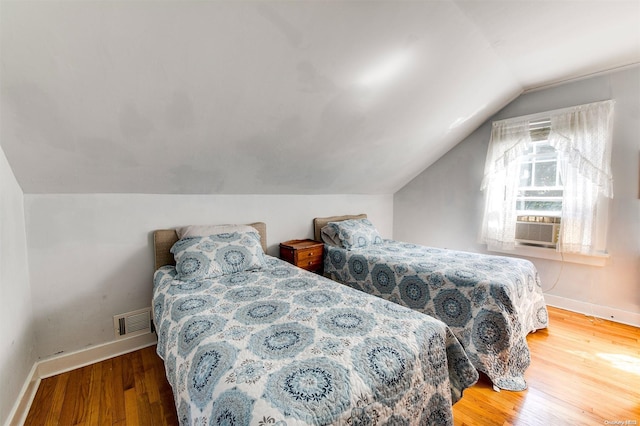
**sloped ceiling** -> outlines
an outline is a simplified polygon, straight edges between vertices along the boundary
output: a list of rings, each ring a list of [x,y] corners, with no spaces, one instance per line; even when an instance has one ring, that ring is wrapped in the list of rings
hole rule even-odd
[[[189,193],[388,194],[397,191],[507,103],[529,88],[640,62],[640,1],[257,1],[50,1],[1,1],[0,142],[24,193]]]

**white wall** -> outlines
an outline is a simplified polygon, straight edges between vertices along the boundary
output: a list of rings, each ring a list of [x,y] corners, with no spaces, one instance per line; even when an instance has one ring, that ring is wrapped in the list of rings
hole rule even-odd
[[[114,340],[112,315],[150,306],[153,268],[152,230],[192,224],[244,223],[258,221],[267,222],[269,254],[278,256],[278,243],[284,240],[313,237],[312,218],[319,216],[367,213],[385,237],[391,237],[393,216],[393,195],[219,195],[215,196],[193,195],[138,195],[134,194],[52,195],[25,194],[25,208],[30,270],[38,354],[41,359],[63,352],[73,351]]]
[[[639,169],[640,147],[640,66],[533,92],[521,96],[503,109],[452,150],[394,195],[394,238],[428,245],[483,252],[485,248],[477,243],[484,200],[480,188],[492,120],[519,116],[608,99],[616,100],[615,109],[612,161],[615,197],[612,202],[608,246],[611,257],[606,267],[599,267],[531,258],[540,273],[547,298],[553,304],[591,314],[620,320],[624,322],[635,321],[640,317],[640,208]]]
[[[0,424],[5,424],[11,411],[36,360],[35,335],[33,331],[31,293],[28,271],[27,252],[22,191],[16,180],[3,152],[0,147],[0,325],[0,396]]]

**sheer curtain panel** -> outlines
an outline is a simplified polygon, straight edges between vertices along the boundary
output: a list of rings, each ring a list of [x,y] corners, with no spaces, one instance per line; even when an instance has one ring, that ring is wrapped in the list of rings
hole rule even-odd
[[[613,198],[613,178],[611,168],[613,101],[605,101],[577,107],[571,111],[550,115],[551,127],[548,139],[550,144],[558,151],[560,160],[560,172],[564,185],[561,234],[559,239],[558,250],[562,252],[588,254],[606,252],[606,233],[608,217],[608,203],[603,198]]]
[[[519,160],[527,145],[531,140],[528,120],[521,121],[512,120],[508,121],[493,122],[492,133],[485,164],[485,171],[481,187],[486,197],[483,222],[481,230],[481,241],[486,243],[489,249],[500,250],[510,250],[515,247],[516,201],[519,181],[518,176]]]
[[[526,147],[531,141],[530,122],[548,119],[550,123],[548,141],[557,151],[563,190],[560,238],[555,250],[566,253],[597,254],[606,252],[606,237],[609,203],[605,200],[613,197],[613,183],[611,164],[613,101],[605,101],[538,114],[494,122],[485,165],[485,171],[481,188],[485,193],[485,206],[480,238],[490,249],[507,250],[515,248],[516,198],[518,193],[520,160]]]

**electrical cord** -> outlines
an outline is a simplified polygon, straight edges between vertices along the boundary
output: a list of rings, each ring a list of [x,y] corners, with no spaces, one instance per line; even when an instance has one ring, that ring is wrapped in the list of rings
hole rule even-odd
[[[547,289],[543,289],[543,293],[547,293],[555,288],[559,282],[564,266],[565,262],[564,256],[562,251],[560,251],[561,261],[561,266],[557,276],[554,282],[551,287]],[[603,322],[603,319],[596,316],[594,309],[595,304],[591,301],[589,304],[590,306],[590,313],[588,314],[585,313],[584,315],[589,318],[590,322],[593,324],[600,322]],[[589,294],[593,296],[593,281],[591,281],[589,289]],[[592,300],[594,299],[591,297]]]
[[[561,266],[556,279],[550,288],[546,289],[547,290],[543,289],[543,293],[546,293],[554,289],[558,283],[564,267],[565,262],[564,260],[564,256],[562,251],[560,251],[561,259]]]

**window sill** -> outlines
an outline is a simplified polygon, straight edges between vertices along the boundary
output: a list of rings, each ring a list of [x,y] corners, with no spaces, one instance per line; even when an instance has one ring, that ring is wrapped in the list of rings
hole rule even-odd
[[[608,254],[596,255],[587,255],[571,253],[560,253],[551,248],[537,247],[533,246],[517,245],[514,250],[508,250],[490,249],[489,251],[513,255],[525,257],[530,257],[581,264],[593,266],[602,267],[606,265],[610,257]]]

